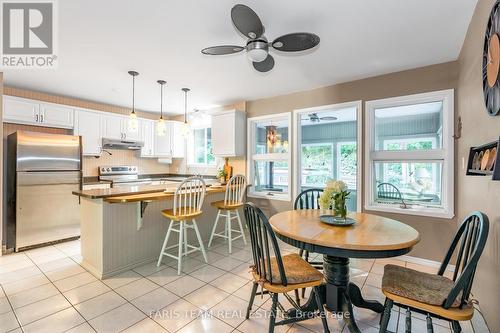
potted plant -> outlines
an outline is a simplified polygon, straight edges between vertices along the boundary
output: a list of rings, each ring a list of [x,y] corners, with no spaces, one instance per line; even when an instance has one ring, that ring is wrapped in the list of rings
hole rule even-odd
[[[221,184],[225,184],[226,182],[227,172],[223,167],[218,169],[216,177],[220,180],[219,181]]]
[[[329,180],[326,185],[325,189],[319,199],[320,208],[329,210],[333,209],[333,216],[341,218],[345,220],[347,215],[347,207],[346,202],[348,197],[350,193],[347,189],[346,184],[342,181],[333,180]]]

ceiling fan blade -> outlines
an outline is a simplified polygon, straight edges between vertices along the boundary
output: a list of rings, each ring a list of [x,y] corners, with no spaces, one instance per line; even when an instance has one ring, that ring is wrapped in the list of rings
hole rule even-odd
[[[231,10],[231,17],[232,21],[235,26],[241,33],[249,38],[254,39],[259,38],[264,32],[264,28],[259,17],[252,9],[247,6],[240,4],[236,4]]]
[[[267,72],[271,70],[274,66],[275,60],[274,62],[274,58],[270,55],[268,55],[266,59],[264,61],[260,62],[253,62],[253,65],[256,70],[260,72]]]
[[[291,33],[279,37],[274,40],[271,44],[276,50],[287,52],[293,52],[306,50],[314,47],[318,45],[320,41],[319,36],[311,33]]]
[[[224,45],[220,46],[208,47],[201,50],[202,53],[208,55],[224,55],[236,53],[241,51],[245,49],[244,47],[232,45]]]

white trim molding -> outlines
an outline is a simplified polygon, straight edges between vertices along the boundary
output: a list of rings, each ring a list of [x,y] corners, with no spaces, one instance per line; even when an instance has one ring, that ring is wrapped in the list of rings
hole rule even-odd
[[[362,186],[362,177],[363,165],[362,161],[363,139],[362,125],[363,121],[362,114],[362,100],[349,102],[299,109],[295,109],[293,112],[293,182],[293,197],[295,198],[300,192],[300,186],[299,177],[301,161],[300,156],[302,136],[300,121],[301,115],[305,113],[319,112],[327,110],[337,110],[352,107],[356,107],[356,118],[357,126],[356,130],[357,134],[357,169],[356,184],[357,200],[356,204],[358,213],[362,211],[362,195],[363,191]]]
[[[365,206],[365,210],[444,218],[450,219],[454,217],[454,142],[453,138],[454,124],[454,90],[450,89],[419,94],[369,101],[365,102],[365,148]],[[378,109],[426,103],[442,101],[442,147],[439,149],[415,151],[395,151],[375,150],[375,110]],[[399,204],[387,204],[375,202],[374,193],[375,162],[383,162],[385,161],[435,162],[442,162],[442,180],[441,189],[442,195],[441,199],[442,205],[438,207],[415,206],[402,209]]]

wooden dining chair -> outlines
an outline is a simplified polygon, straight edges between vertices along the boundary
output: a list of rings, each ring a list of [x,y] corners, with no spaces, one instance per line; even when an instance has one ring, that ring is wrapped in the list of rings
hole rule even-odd
[[[303,209],[320,209],[319,199],[323,192],[323,189],[319,188],[315,188],[313,189],[308,189],[301,192],[296,198],[294,202],[294,210]],[[319,270],[323,270],[323,262],[311,261],[309,259],[310,253],[306,250],[300,249],[298,254],[314,267]],[[300,304],[299,290],[295,290],[295,295],[297,303]],[[305,296],[305,287],[301,293],[303,299]]]
[[[385,265],[382,283],[382,291],[386,298],[383,314],[381,318],[380,332],[386,332],[393,304],[406,309],[406,332],[411,332],[411,311],[418,312],[427,316],[427,332],[433,332],[432,317],[446,320],[451,322],[454,333],[462,332],[459,321],[466,321],[472,319],[474,308],[469,298],[474,277],[478,262],[483,250],[488,236],[489,226],[488,216],[480,212],[473,212],[464,219],[457,232],[443,261],[437,274],[429,274],[394,265]],[[455,267],[452,280],[443,276],[454,254],[456,255]]]
[[[182,262],[182,257],[187,255],[195,251],[201,251],[205,261],[208,263],[205,250],[195,218],[203,214],[201,209],[204,200],[206,188],[204,180],[200,177],[194,176],[186,179],[178,186],[174,194],[173,209],[167,209],[162,211],[162,215],[169,219],[170,222],[157,264],[157,266],[160,266],[163,256],[167,256],[178,260],[178,276],[181,272]],[[189,245],[187,237],[187,229],[192,229],[195,231],[199,246]],[[167,245],[171,232],[179,233],[178,244],[167,247]],[[165,252],[172,248],[178,248],[177,255]]]
[[[252,203],[246,203],[244,207],[245,216],[250,235],[253,259],[252,273],[254,282],[246,315],[248,320],[257,290],[260,284],[264,293],[271,295],[272,302],[269,326],[269,333],[274,332],[275,325],[284,325],[309,319],[308,316],[284,317],[286,318],[276,323],[277,308],[286,313],[283,307],[279,302],[278,295],[282,294],[298,310],[299,306],[287,293],[301,288],[312,287],[311,297],[315,298],[322,321],[324,332],[329,332],[323,304],[320,298],[318,287],[323,283],[323,274],[313,267],[297,254],[281,255],[276,236],[268,220],[261,210]]]
[[[228,240],[229,253],[232,253],[232,242],[240,238],[242,238],[245,245],[247,244],[240,216],[239,210],[243,205],[243,198],[246,188],[246,178],[242,175],[234,175],[228,182],[226,186],[225,196],[224,200],[212,202],[211,205],[217,208],[218,210],[217,216],[211,234],[208,245],[210,247],[214,237],[220,237]],[[226,219],[223,233],[216,233],[217,225],[221,217],[225,217]],[[233,229],[232,224],[232,219],[236,219],[238,224],[239,229]]]

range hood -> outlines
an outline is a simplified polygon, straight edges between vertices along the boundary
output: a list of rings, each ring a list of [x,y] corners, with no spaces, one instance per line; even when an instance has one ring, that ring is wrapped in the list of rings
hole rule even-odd
[[[111,149],[132,150],[139,150],[144,146],[144,142],[139,141],[127,140],[121,140],[115,139],[103,138],[102,141],[102,145],[104,149]]]

